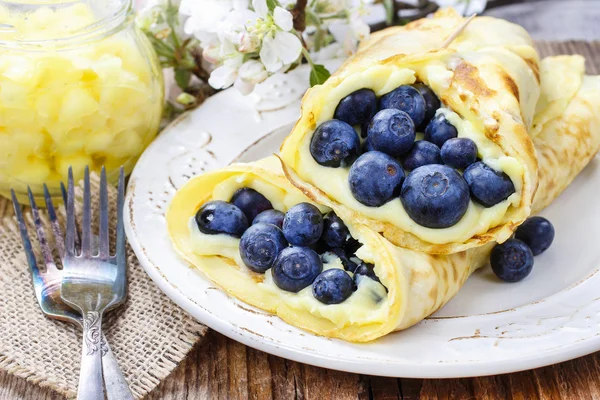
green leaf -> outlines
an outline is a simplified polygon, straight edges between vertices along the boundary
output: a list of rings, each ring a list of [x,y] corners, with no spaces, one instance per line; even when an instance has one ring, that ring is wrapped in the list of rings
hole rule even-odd
[[[191,79],[191,71],[184,69],[177,68],[176,70],[175,68],[175,80],[178,86],[183,90],[187,89],[188,86]]]
[[[317,85],[322,84],[330,77],[330,73],[323,65],[317,64],[313,64],[312,69],[310,75],[310,87]]]
[[[267,5],[270,12],[272,13],[277,6],[279,5],[277,0],[266,0]]]

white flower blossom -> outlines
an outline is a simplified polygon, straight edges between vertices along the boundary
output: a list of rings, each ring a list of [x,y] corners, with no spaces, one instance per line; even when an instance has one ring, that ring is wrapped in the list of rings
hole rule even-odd
[[[322,48],[318,51],[310,53],[314,62],[321,63],[325,61],[337,58],[342,58],[349,55],[344,49],[341,43],[335,42]]]
[[[240,66],[238,73],[240,78],[244,80],[253,84],[259,83],[265,80],[269,76],[263,64],[256,60],[249,60]]]
[[[218,43],[218,34],[227,30],[235,21],[230,17],[248,10],[248,0],[181,0],[180,13],[189,17],[186,21],[184,29],[187,34],[194,35],[200,40],[202,47]]]
[[[358,10],[354,10],[349,17],[349,23],[351,31],[354,36],[355,40],[361,41],[368,38],[370,33],[370,28],[366,22],[362,18],[362,14]]]
[[[272,19],[273,23],[263,38],[262,46],[260,52],[260,58],[267,71],[272,72],[276,72],[288,66],[297,61],[300,56],[302,49],[302,44],[299,38],[294,34],[289,32],[293,27],[293,19],[290,12],[278,6],[274,9]],[[256,12],[265,20],[269,20],[268,10],[266,0],[253,0],[253,5]]]
[[[193,35],[198,39],[203,50],[203,58],[214,66],[209,81],[210,86],[220,89],[233,86],[243,93],[250,93],[256,84],[261,82],[274,73],[283,72],[301,60],[303,44],[295,29],[291,11],[297,0],[275,0],[275,6],[270,8],[266,0],[181,0],[180,13],[187,18],[184,26],[186,34]],[[319,18],[306,21],[307,28],[302,34],[313,59],[313,63],[348,55],[355,51],[358,42],[367,38],[370,32],[369,26],[361,19],[367,9],[364,5],[374,0],[311,0],[308,5],[310,13]],[[150,0],[164,3],[169,0]]]
[[[210,86],[220,89],[233,85],[245,94],[251,92],[256,84],[267,78],[269,74],[284,70],[299,59],[302,49],[301,41],[293,32],[293,19],[291,13],[279,5],[271,11],[268,6],[266,0],[253,0],[251,9],[248,0],[182,0],[180,12],[189,16],[185,26],[186,32],[197,37],[203,49],[203,57],[217,67],[212,71],[209,81]]]
[[[232,85],[243,94],[246,95],[252,92],[256,84],[265,80],[269,76],[264,66],[260,61],[254,60],[249,60],[241,65],[233,64],[225,64],[213,70],[209,79],[209,84],[214,87],[219,89],[228,87]]]
[[[244,63],[238,70],[238,76],[234,84],[234,86],[244,95],[251,93],[254,89],[255,85],[264,81],[268,77],[268,73],[265,69],[264,65],[259,61],[255,60],[251,60]]]

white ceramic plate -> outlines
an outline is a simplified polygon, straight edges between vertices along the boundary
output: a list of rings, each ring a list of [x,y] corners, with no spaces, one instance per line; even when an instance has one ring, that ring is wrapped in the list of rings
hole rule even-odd
[[[431,378],[476,376],[509,372],[537,367],[577,357],[600,349],[600,275],[596,272],[600,263],[600,206],[600,160],[594,160],[563,195],[543,213],[555,224],[556,241],[551,249],[536,259],[533,273],[521,283],[505,284],[495,279],[489,267],[475,273],[456,297],[438,313],[406,331],[395,333],[369,344],[354,344],[312,335],[288,325],[276,317],[255,309],[228,296],[176,255],[166,232],[165,213],[172,196],[189,178],[205,171],[223,167],[233,161],[253,161],[275,152],[299,115],[300,98],[306,89],[307,70],[301,68],[283,77],[272,79],[260,87],[252,98],[244,98],[234,90],[227,90],[211,98],[201,107],[177,120],[151,145],[138,162],[129,184],[126,209],[127,232],[130,242],[143,266],[155,282],[171,299],[204,324],[246,345],[290,359],[329,368],[374,375]]]

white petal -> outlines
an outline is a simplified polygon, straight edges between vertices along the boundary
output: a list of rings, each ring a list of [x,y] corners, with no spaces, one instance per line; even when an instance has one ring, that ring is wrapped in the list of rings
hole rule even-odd
[[[244,57],[243,54],[239,53],[237,51],[233,53],[231,53],[225,58],[224,65],[225,65],[229,67],[237,69],[238,68],[242,65]]]
[[[179,12],[182,14],[187,15],[192,15],[192,11],[197,2],[196,0],[182,0],[179,8]]]
[[[234,87],[243,95],[247,95],[251,93],[254,90],[255,84],[247,81],[240,78],[237,78],[234,84]]]
[[[299,38],[295,35],[291,33],[279,31],[280,32],[276,32],[273,44],[276,49],[278,57],[282,60],[284,64],[290,64],[298,59],[302,50],[302,45]]]
[[[203,56],[205,60],[213,64],[216,64],[220,62],[220,50],[218,46],[211,46],[207,47],[204,47],[203,52]]]
[[[332,59],[341,58],[345,56],[343,48],[341,43],[335,42],[320,49],[321,50],[310,55],[315,62],[321,62]]]
[[[352,20],[351,26],[355,36],[357,40],[361,41],[369,37],[370,32],[370,28],[367,23],[363,21],[362,18],[358,17],[358,18]]]
[[[238,74],[240,78],[252,83],[259,83],[265,80],[269,76],[264,66],[260,61],[256,60],[249,60],[244,63],[239,69]]]
[[[259,14],[262,18],[264,18],[268,16],[269,12],[266,0],[252,0],[252,4],[255,12]]]
[[[283,66],[283,62],[281,60],[278,56],[277,50],[272,36],[268,35],[263,39],[263,43],[260,52],[260,56],[261,60],[268,72],[275,72]]]
[[[353,34],[349,31],[348,31],[343,41],[343,48],[346,54],[349,56],[356,52],[357,48],[357,44],[355,38],[354,40]]]
[[[293,27],[293,17],[291,13],[279,6],[274,9],[274,21],[278,27],[285,31],[290,31]]]
[[[248,4],[249,4],[248,0],[233,0],[232,3],[233,9],[236,10],[243,10],[248,9]],[[196,1],[198,0],[194,0]]]
[[[217,89],[221,89],[226,88],[232,85],[236,79],[237,75],[236,69],[228,66],[223,65],[213,70],[209,78],[208,83],[213,87]]]

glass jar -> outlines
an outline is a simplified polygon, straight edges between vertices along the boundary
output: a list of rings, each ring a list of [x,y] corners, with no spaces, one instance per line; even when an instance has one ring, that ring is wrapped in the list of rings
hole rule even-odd
[[[60,181],[66,181],[68,168],[72,166],[75,178],[80,179],[86,166],[97,172],[105,165],[110,181],[116,182],[121,165],[129,173],[140,155],[157,134],[161,118],[164,93],[161,68],[148,40],[135,25],[131,0],[60,0],[0,0],[0,194],[7,196],[12,187],[21,199],[30,187],[36,196],[43,194],[43,183],[47,184],[52,195],[60,194]]]

